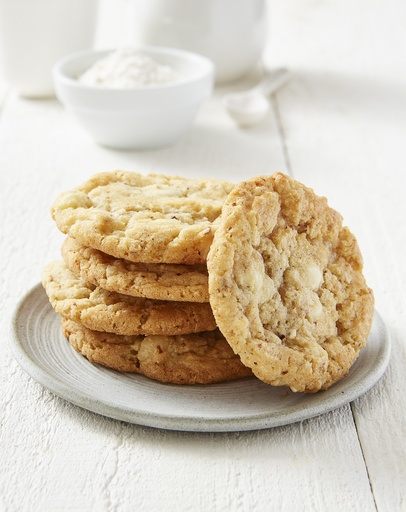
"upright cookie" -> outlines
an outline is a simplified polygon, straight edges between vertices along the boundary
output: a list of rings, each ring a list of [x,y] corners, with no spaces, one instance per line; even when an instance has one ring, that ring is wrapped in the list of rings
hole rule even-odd
[[[108,291],[85,282],[70,271],[63,262],[56,261],[50,263],[43,272],[43,282],[46,292],[55,311],[64,317],[80,323],[93,330],[110,332],[124,335],[147,334],[161,334],[172,335],[214,330],[216,326],[209,303],[199,303],[162,301],[128,296]]]
[[[283,174],[277,173],[271,176],[256,178],[240,184],[230,193],[223,208],[221,225],[216,232],[208,258],[210,300],[217,324],[229,343],[245,365],[251,367],[255,375],[265,382],[277,386],[287,385],[294,391],[314,392],[327,388],[346,375],[366,342],[372,323],[374,311],[373,293],[366,284],[362,271],[362,258],[356,239],[342,223],[341,215],[328,206],[326,199],[316,196],[312,190]]]
[[[68,236],[62,246],[62,256],[69,269],[87,282],[105,289],[128,295],[162,300],[200,302],[209,302],[208,285],[208,275],[206,265],[187,265],[134,263],[123,259],[119,259],[92,248],[84,246]]]
[[[60,195],[51,207],[51,213],[59,229],[84,245],[100,250],[113,256],[135,262],[154,263],[198,264],[205,263],[215,230],[219,222],[222,205],[233,185],[225,181],[210,179],[191,179],[153,174],[145,176],[140,174],[117,171],[98,174],[78,188]]]
[[[208,384],[232,380],[253,375],[251,370],[245,367],[234,353],[218,330],[193,334],[173,336],[120,336],[115,334],[92,331],[79,324],[70,320],[62,319],[62,325],[64,333],[73,347],[93,363],[98,363],[118,371],[139,373],[160,382],[178,384]]]

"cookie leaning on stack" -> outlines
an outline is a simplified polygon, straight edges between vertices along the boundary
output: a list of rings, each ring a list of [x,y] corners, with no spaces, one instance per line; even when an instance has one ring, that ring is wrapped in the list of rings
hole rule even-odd
[[[55,309],[62,315],[64,332],[73,346],[90,360],[123,371],[135,371],[164,382],[187,383],[220,382],[254,374],[265,383],[310,393],[328,388],[346,375],[366,342],[373,321],[374,299],[362,273],[362,259],[355,237],[342,224],[342,217],[309,188],[280,173],[253,179],[236,185],[217,180],[193,180],[157,175],[144,176],[118,171],[97,175],[75,190],[62,194],[53,205],[52,214],[60,230],[68,236],[62,248],[64,263],[52,264],[44,273],[44,285]],[[159,317],[158,310],[167,312]],[[162,319],[173,316],[170,322]]]
[[[362,258],[356,239],[342,223],[341,215],[327,205],[327,201],[300,183],[280,173],[269,176],[260,177],[238,184],[229,195],[223,208],[221,227],[216,232],[208,260],[210,302],[219,327],[234,350],[262,381],[275,386],[289,386],[291,390],[311,393],[328,388],[346,375],[364,346],[371,328],[374,312],[374,299],[372,291],[366,284],[362,271]]]
[[[216,326],[209,302],[207,268],[204,262],[211,243],[223,202],[233,186],[227,182],[216,180],[193,180],[155,175],[145,176],[117,171],[99,174],[75,190],[62,194],[53,205],[52,214],[59,228],[68,235],[61,249],[63,261],[52,262],[44,270],[42,280],[52,306],[62,318],[63,331],[74,348],[90,360],[120,371],[132,371],[163,382],[186,384],[221,382],[251,375],[251,371],[240,362]]]

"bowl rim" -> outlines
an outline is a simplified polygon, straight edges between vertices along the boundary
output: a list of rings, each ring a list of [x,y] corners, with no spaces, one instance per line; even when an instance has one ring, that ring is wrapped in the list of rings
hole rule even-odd
[[[148,92],[155,90],[167,90],[174,89],[180,86],[190,85],[197,83],[210,77],[214,80],[215,70],[215,65],[209,58],[197,53],[177,48],[158,46],[134,46],[135,49],[146,53],[150,55],[171,55],[201,64],[201,70],[195,76],[183,78],[167,84],[154,84],[129,88],[111,87],[83,84],[78,79],[68,75],[64,68],[69,64],[75,61],[92,57],[90,67],[98,60],[121,48],[116,48],[98,49],[89,49],[71,53],[63,57],[56,62],[52,69],[52,74],[56,82],[77,89],[96,91],[99,93],[110,93],[130,94]]]

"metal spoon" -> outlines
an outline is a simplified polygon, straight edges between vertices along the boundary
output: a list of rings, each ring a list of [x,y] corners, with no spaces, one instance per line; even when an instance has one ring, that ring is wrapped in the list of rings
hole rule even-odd
[[[244,127],[253,126],[265,118],[270,108],[270,103],[268,97],[270,96],[287,83],[292,75],[285,69],[279,69],[261,81],[258,85],[251,89],[246,91],[228,94],[224,98],[224,105],[229,114],[239,126]]]

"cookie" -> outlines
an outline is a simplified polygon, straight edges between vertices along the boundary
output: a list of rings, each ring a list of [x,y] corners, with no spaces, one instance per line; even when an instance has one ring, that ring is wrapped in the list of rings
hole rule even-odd
[[[210,302],[218,325],[228,342],[241,359],[263,381],[274,386],[289,386],[291,390],[311,393],[327,388],[346,375],[366,342],[374,316],[374,297],[364,278],[362,257],[355,237],[342,223],[341,215],[328,206],[326,198],[319,197],[309,188],[280,173],[271,176],[259,177],[239,184],[229,195],[223,208],[221,225],[216,232],[208,258]]]
[[[119,371],[137,373],[164,383],[183,384],[208,384],[238,379],[243,377],[252,376],[252,372],[242,364],[218,330],[193,334],[170,336],[125,336],[93,331],[71,320],[63,319],[62,324],[64,334],[75,349],[93,363],[97,363]]]
[[[89,284],[71,272],[61,260],[50,263],[44,270],[42,279],[46,292],[55,311],[64,317],[80,323],[93,330],[110,332],[124,335],[147,334],[166,334],[171,335],[214,330],[216,326],[209,303],[174,302],[133,297],[107,291],[99,287]]]
[[[215,230],[219,222],[222,204],[233,186],[230,182],[212,179],[190,179],[155,174],[145,175],[120,171],[99,173],[78,188],[61,194],[54,203],[51,209],[51,214],[59,229],[82,244],[102,251],[113,256],[134,262],[153,263],[198,264],[205,263]]]
[[[62,246],[62,256],[69,269],[87,282],[105,289],[127,295],[161,300],[199,302],[209,302],[207,265],[189,265],[133,263],[123,259],[119,259],[97,250],[82,245],[68,236]]]

